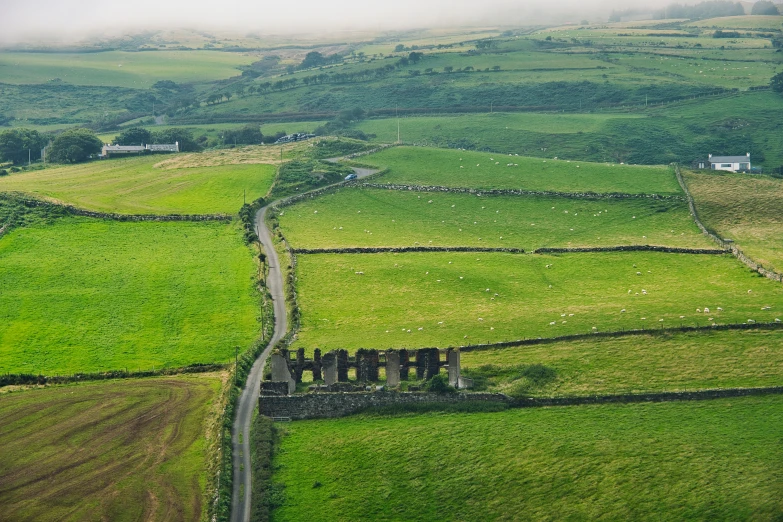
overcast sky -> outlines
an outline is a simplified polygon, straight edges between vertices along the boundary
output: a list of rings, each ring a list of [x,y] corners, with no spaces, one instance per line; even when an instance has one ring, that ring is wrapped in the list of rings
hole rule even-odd
[[[635,5],[661,5],[663,0],[414,0],[255,0],[132,0],[120,2],[113,0],[96,1],[74,0],[0,0],[0,41],[28,40],[38,36],[73,39],[89,33],[154,28],[195,27],[207,29],[234,28],[272,34],[351,29],[367,30],[413,28],[440,26],[495,24],[520,25],[555,21],[588,19],[601,22],[612,7],[625,8]]]

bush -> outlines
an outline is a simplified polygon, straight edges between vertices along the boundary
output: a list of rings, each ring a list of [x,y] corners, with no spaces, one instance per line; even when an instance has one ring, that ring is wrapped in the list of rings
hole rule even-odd
[[[448,375],[440,373],[433,376],[428,382],[426,386],[427,391],[440,394],[455,393],[456,389],[448,384]]]
[[[9,174],[7,170],[3,169],[0,169],[0,176],[7,176]]]

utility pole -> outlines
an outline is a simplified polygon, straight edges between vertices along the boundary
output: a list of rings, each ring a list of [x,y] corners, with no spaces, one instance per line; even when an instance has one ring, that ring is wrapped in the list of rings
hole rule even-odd
[[[28,166],[32,165],[31,164],[31,149],[28,149]]]
[[[396,107],[395,110],[397,122],[397,144],[401,144],[400,135],[400,123],[398,111],[398,107]]]
[[[235,346],[235,384],[237,385],[239,384],[238,379],[238,346]]]
[[[246,189],[243,189],[243,205],[246,205]]]

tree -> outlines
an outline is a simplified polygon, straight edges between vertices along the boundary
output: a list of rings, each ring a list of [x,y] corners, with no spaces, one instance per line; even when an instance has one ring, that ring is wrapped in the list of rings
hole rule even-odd
[[[24,163],[31,154],[38,158],[40,151],[47,143],[47,139],[39,134],[36,130],[22,129],[13,129],[0,132],[0,159],[18,164]]]
[[[263,136],[258,125],[249,124],[237,129],[230,129],[225,131],[223,135],[223,143],[227,145],[238,144],[261,144],[263,140]]]
[[[774,3],[768,0],[760,0],[755,3],[752,8],[751,13],[753,15],[780,15],[778,8]]]
[[[405,48],[404,44],[397,44],[394,50],[396,52],[402,52],[406,49]]]
[[[87,160],[92,154],[97,154],[101,151],[103,143],[92,131],[85,129],[72,129],[64,132],[57,136],[53,142],[48,155],[49,159],[54,162],[65,163],[75,163]]]
[[[447,73],[451,73],[454,69],[454,67],[452,66],[446,66],[445,65],[444,70]]]
[[[138,127],[133,127],[124,131],[115,138],[114,143],[118,145],[144,145],[152,142],[151,134],[148,130]]]
[[[419,62],[424,56],[424,54],[420,52],[411,52],[408,57],[408,59],[411,63],[415,64]]]
[[[779,73],[771,78],[770,85],[772,90],[776,92],[783,93],[783,73]]]
[[[179,150],[182,152],[190,152],[200,150],[200,146],[195,140],[191,131],[181,128],[172,128],[154,132],[153,132],[151,137],[154,144],[170,144],[179,143]]]

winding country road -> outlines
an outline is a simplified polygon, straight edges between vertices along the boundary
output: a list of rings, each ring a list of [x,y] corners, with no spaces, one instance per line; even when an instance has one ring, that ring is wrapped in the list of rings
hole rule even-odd
[[[278,256],[273,244],[271,232],[266,226],[265,219],[268,209],[284,200],[273,202],[260,209],[255,216],[255,226],[257,235],[266,253],[269,272],[266,280],[266,284],[273,301],[275,323],[273,336],[264,350],[252,366],[240,397],[233,426],[232,442],[233,478],[231,516],[231,522],[248,522],[251,511],[251,470],[249,440],[253,411],[258,402],[264,365],[272,349],[287,331],[287,318],[283,279],[279,264]],[[369,176],[377,172],[376,170],[361,168],[353,168],[359,179]]]

